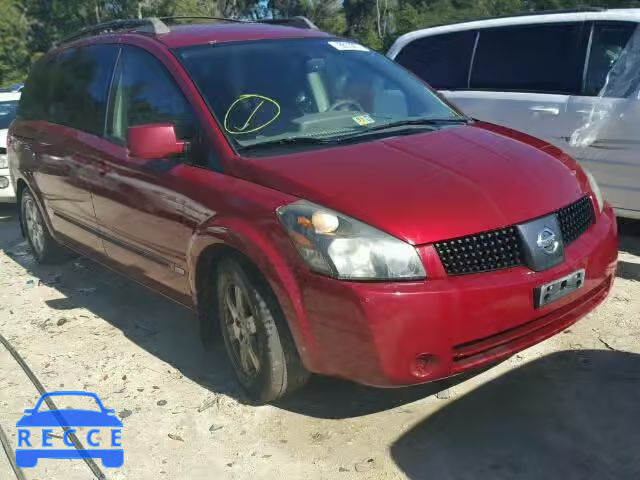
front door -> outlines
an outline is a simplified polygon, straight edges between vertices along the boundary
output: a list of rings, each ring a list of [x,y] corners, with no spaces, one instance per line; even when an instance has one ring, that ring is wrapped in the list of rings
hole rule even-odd
[[[151,283],[162,292],[188,304],[189,291],[186,253],[193,230],[182,221],[188,183],[182,178],[188,153],[168,159],[144,160],[130,156],[127,147],[127,132],[130,127],[161,123],[173,123],[180,140],[192,142],[198,134],[198,123],[190,105],[168,71],[161,62],[145,50],[127,45],[122,50],[113,83],[107,120],[107,137],[111,143],[103,158],[101,185],[94,189],[94,206],[109,258],[133,278]]]

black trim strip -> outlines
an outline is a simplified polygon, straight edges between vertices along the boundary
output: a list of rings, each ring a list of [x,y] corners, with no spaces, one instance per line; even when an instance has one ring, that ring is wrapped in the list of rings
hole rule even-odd
[[[586,94],[586,84],[591,57],[595,26],[595,22],[590,22],[589,36],[583,66],[582,78],[581,83],[581,87],[580,91],[582,95]]]
[[[467,78],[467,89],[471,89],[471,81],[473,70],[475,63],[476,55],[479,42],[481,33],[479,29],[476,33],[476,37],[475,39],[469,66]]]
[[[90,233],[101,239],[138,255],[165,267],[175,272],[175,267],[173,263],[169,262],[162,257],[142,248],[132,245],[127,242],[105,234],[98,229],[93,228],[76,220],[71,218],[66,215],[54,210],[54,215],[69,223]]]

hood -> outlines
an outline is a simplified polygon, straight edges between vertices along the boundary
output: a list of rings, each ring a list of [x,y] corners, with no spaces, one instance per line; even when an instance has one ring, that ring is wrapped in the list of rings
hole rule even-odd
[[[499,228],[548,214],[580,198],[586,190],[584,177],[576,163],[544,142],[524,134],[485,123],[478,123],[468,126],[458,126],[425,133],[396,137],[359,144],[258,159],[241,159],[241,175],[257,183],[314,202],[356,218],[410,243],[418,245]]]

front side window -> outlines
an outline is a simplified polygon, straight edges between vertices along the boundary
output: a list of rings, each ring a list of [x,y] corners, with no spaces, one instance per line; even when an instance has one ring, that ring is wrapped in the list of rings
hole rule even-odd
[[[436,89],[451,90],[459,89],[468,87],[468,78],[471,60],[477,32],[471,31],[465,31],[420,38],[413,41],[406,45],[398,54],[395,61],[413,72]]]
[[[471,88],[480,90],[515,91],[542,93],[578,94],[581,90],[589,29],[583,22],[569,24],[544,24],[494,28],[481,30],[471,75]]]
[[[194,46],[178,49],[176,54],[196,84],[227,137],[239,149],[280,141],[285,142],[295,140],[300,144],[338,140],[370,130],[404,122],[433,120],[454,121],[463,118],[417,79],[387,58],[350,41],[325,39],[296,39]]]
[[[107,137],[122,144],[126,144],[129,127],[162,123],[169,123],[175,125],[177,137],[182,140],[192,140],[196,134],[196,121],[192,109],[166,68],[155,57],[141,49],[134,47],[125,47],[123,49],[112,93],[110,112],[107,122]]]
[[[600,22],[595,24],[594,28],[591,48],[588,63],[584,94],[590,96],[598,96],[608,82],[611,88],[602,94],[625,97],[626,87],[637,88],[637,84],[633,85],[634,81],[638,80],[637,57],[640,53],[637,50],[639,45],[631,45],[631,40],[633,35],[640,36],[640,28],[637,23],[625,22]],[[611,86],[612,80],[609,76],[622,56],[626,49],[627,56],[633,56],[631,63],[635,66],[635,72],[628,78]]]

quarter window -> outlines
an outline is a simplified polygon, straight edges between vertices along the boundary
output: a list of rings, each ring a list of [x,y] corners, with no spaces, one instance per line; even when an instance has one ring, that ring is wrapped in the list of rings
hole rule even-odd
[[[126,144],[128,128],[147,124],[170,123],[175,126],[178,138],[185,140],[193,140],[197,134],[195,115],[186,99],[164,66],[153,55],[134,47],[125,47],[123,51],[112,96],[107,132],[108,137],[122,144]]]
[[[485,29],[481,30],[471,76],[471,88],[481,90],[518,91],[544,93],[578,94],[581,90],[588,37],[588,26],[582,23],[547,24]]]
[[[436,89],[453,90],[468,87],[468,77],[471,59],[476,37],[476,32],[466,31],[421,38],[413,41],[405,46],[399,53],[395,59],[398,63],[413,72]]]

